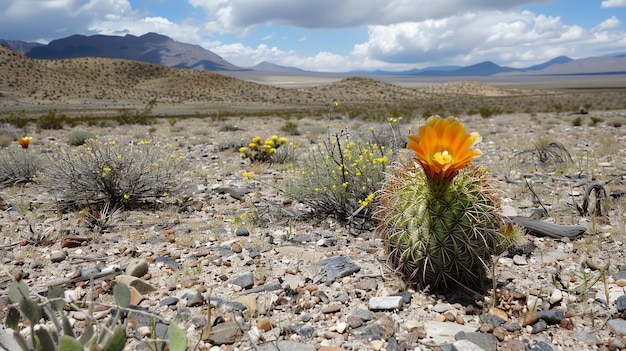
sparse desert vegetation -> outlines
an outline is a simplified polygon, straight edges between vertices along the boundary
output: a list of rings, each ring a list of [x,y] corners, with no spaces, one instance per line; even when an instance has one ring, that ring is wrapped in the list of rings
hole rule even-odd
[[[625,89],[611,85],[591,89],[507,87],[472,81],[447,82],[413,89],[369,78],[348,77],[320,86],[288,89],[244,81],[212,73],[169,68],[121,60],[93,59],[42,61],[28,59],[0,48],[0,253],[0,318],[3,336],[18,330],[27,344],[50,337],[53,350],[61,340],[77,347],[102,344],[124,332],[126,349],[176,350],[269,349],[272,345],[337,346],[346,349],[434,349],[451,342],[443,327],[481,336],[499,348],[518,349],[544,342],[557,349],[616,349],[622,341],[619,329],[624,276],[626,153],[624,149]],[[398,165],[409,165],[410,172],[419,172],[406,149],[406,140],[433,114],[458,116],[468,130],[480,133],[482,155],[473,161],[492,190],[487,204],[509,218],[521,216],[569,230],[583,229],[584,234],[561,240],[529,231],[509,250],[489,250],[478,256],[490,269],[476,276],[488,286],[482,295],[470,293],[443,295],[400,278],[385,247],[376,216],[381,186]],[[394,215],[400,226],[411,226],[400,210],[412,200],[400,199]],[[396,302],[393,307],[372,307],[384,296]],[[99,328],[109,328],[99,342],[87,334]],[[27,149],[17,142],[20,137],[32,137]],[[57,318],[39,318],[43,312]]]

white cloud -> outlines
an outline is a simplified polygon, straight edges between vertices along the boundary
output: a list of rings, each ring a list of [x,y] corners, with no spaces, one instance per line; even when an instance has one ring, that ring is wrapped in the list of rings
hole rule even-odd
[[[534,3],[549,2],[549,0],[478,0],[474,1],[458,0],[441,0],[437,1],[427,0],[345,0],[341,1],[331,0],[266,0],[262,1],[240,0],[188,0],[192,6],[204,9],[208,17],[223,26],[224,30],[237,31],[260,24],[277,24],[308,28],[331,28],[352,27],[368,25],[389,25],[395,23],[413,21],[422,21],[428,19],[438,19],[460,14],[468,11],[495,10],[506,10],[513,9],[526,4]]]
[[[626,0],[605,0],[601,2],[601,8],[609,8],[622,7],[626,7]]]
[[[57,0],[53,1],[47,0],[13,0],[13,1],[0,1],[0,32],[5,39],[21,39],[32,40],[32,38],[40,38],[45,41],[84,32],[94,20],[105,20],[109,18],[118,18],[131,15],[133,11],[127,0]]]
[[[613,16],[612,17],[602,22],[596,26],[592,29],[593,31],[608,30],[614,29],[618,28],[621,24],[621,22],[617,17]]]
[[[574,47],[568,54],[575,54],[577,41],[592,37],[582,27],[563,24],[559,17],[536,15],[527,11],[520,12],[482,11],[453,16],[444,19],[402,23],[385,26],[368,26],[369,37],[367,42],[356,45],[352,53],[355,57],[367,57],[380,61],[407,64],[413,63],[432,64],[440,64],[476,63],[486,60],[496,61],[500,63],[535,61],[548,60],[554,57],[554,46],[565,45]],[[568,52],[558,52],[563,55]]]

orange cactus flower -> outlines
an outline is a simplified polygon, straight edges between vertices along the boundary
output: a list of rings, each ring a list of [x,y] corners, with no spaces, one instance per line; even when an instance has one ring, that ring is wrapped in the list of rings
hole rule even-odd
[[[21,146],[23,148],[28,148],[30,143],[32,139],[32,137],[18,137],[18,142]]]
[[[449,181],[454,178],[458,171],[466,166],[474,158],[482,155],[481,151],[472,147],[483,139],[478,133],[467,133],[464,125],[456,117],[443,118],[436,115],[429,118],[424,125],[419,128],[418,135],[412,135],[408,136],[408,148],[415,152],[416,156],[415,159],[423,168],[427,177],[436,183],[444,183]]]

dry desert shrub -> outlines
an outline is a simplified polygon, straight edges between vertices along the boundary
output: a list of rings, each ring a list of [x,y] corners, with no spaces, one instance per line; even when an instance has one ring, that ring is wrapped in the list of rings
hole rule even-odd
[[[83,145],[75,148],[61,147],[55,152],[48,163],[45,175],[48,187],[69,207],[85,204],[106,204],[115,208],[132,208],[147,204],[153,204],[157,199],[167,196],[175,196],[181,188],[180,176],[185,163],[184,158],[170,151],[168,146],[155,145],[148,141],[141,141],[137,143],[106,142],[90,139]]]
[[[15,146],[10,146],[6,148],[0,149],[0,187],[5,187],[31,182],[43,168],[43,162],[37,153],[32,149],[26,149]]]

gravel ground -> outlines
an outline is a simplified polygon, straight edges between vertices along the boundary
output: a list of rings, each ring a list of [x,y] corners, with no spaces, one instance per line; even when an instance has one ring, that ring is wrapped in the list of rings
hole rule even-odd
[[[5,320],[7,288],[14,274],[22,274],[32,291],[44,291],[51,283],[65,283],[66,294],[80,296],[89,290],[89,275],[104,271],[94,282],[98,306],[114,305],[111,287],[122,280],[135,287],[139,295],[133,297],[138,309],[149,313],[130,313],[128,332],[132,337],[126,349],[144,348],[151,315],[158,320],[156,334],[164,338],[167,323],[174,321],[185,330],[192,346],[202,350],[479,350],[613,350],[625,347],[626,265],[623,246],[626,236],[623,197],[617,196],[626,189],[626,157],[624,129],[602,122],[590,127],[589,116],[583,116],[583,126],[573,127],[574,115],[537,115],[515,114],[483,119],[477,116],[461,117],[470,131],[479,131],[484,138],[479,147],[485,154],[476,161],[490,169],[506,215],[533,216],[545,209],[550,215],[540,220],[557,224],[585,226],[587,232],[576,241],[526,235],[517,249],[494,259],[494,287],[480,297],[455,294],[444,296],[407,287],[386,263],[383,241],[373,231],[343,226],[332,217],[302,216],[311,211],[305,206],[283,195],[277,187],[288,172],[286,165],[258,166],[241,159],[236,150],[253,136],[278,134],[285,121],[273,118],[217,121],[190,119],[172,125],[163,121],[154,126],[112,127],[88,127],[91,132],[105,138],[155,139],[172,144],[186,157],[192,167],[180,177],[187,185],[185,206],[166,206],[156,211],[131,211],[118,214],[107,229],[99,233],[87,228],[76,213],[57,215],[54,197],[36,184],[0,189],[3,210],[0,214],[1,241],[0,316]],[[603,185],[609,195],[609,206],[601,216],[582,217],[573,207],[581,205],[588,186],[594,181]],[[327,121],[308,118],[296,121],[303,134],[289,138],[303,148],[326,137]],[[573,159],[568,164],[543,163],[530,151],[546,140],[563,144]],[[34,132],[32,148],[44,150],[48,144],[63,143],[70,130]],[[368,128],[368,122],[339,120],[331,122],[330,130]],[[253,208],[266,222],[261,225],[237,219]],[[589,115],[607,120],[625,115],[625,111],[593,112]],[[84,321],[84,311],[69,312],[78,331]],[[212,330],[208,339],[200,337],[206,326],[209,300]],[[255,173],[255,181],[246,181],[241,175],[244,170]]]

